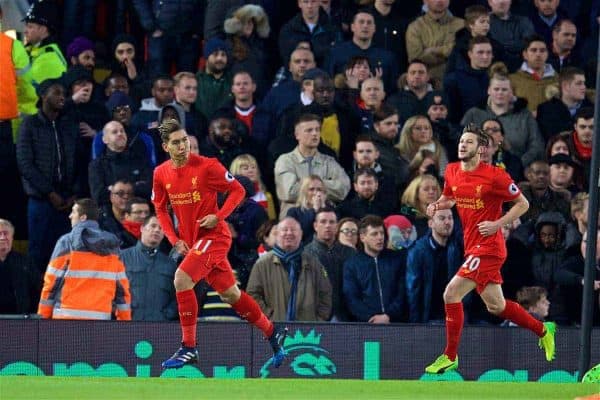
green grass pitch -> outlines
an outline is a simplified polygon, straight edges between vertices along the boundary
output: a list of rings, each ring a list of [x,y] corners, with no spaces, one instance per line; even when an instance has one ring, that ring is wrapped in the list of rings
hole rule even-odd
[[[2,376],[0,380],[0,400],[22,399],[51,400],[58,399],[75,399],[79,400],[94,399],[153,400],[158,399],[193,400],[206,399],[240,400],[247,399],[275,400],[296,399],[308,400],[333,399],[462,399],[573,399],[579,396],[587,396],[600,393],[600,384],[563,383],[559,384],[541,383],[440,382],[406,381],[383,380],[379,381],[345,380],[271,379],[272,380],[250,379],[230,380],[220,379],[132,378],[89,378]]]

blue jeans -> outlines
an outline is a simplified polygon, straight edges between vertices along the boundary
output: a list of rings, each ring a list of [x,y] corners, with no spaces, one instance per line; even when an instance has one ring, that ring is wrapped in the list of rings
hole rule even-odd
[[[54,208],[49,201],[33,198],[29,198],[27,211],[29,238],[28,249],[28,254],[36,268],[43,273],[46,269],[56,243],[61,236],[71,230],[69,216],[70,210],[64,211],[59,211]]]

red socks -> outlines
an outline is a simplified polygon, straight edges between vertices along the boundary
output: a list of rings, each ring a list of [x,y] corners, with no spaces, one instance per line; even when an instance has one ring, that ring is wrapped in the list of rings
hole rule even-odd
[[[260,307],[252,297],[248,295],[245,291],[241,291],[240,299],[234,304],[232,304],[232,308],[243,318],[255,326],[262,331],[266,338],[268,338],[273,334],[274,328],[273,324],[260,309]]]
[[[458,346],[460,342],[461,334],[464,321],[464,314],[462,301],[457,303],[445,304],[446,320],[446,338],[447,344],[444,353],[450,360],[454,361],[457,356]]]
[[[193,289],[189,290],[181,291],[176,292],[181,329],[182,329],[182,342],[185,347],[196,347],[196,332],[198,309],[198,305],[195,293]]]
[[[507,319],[513,322],[519,326],[530,330],[535,333],[538,337],[542,337],[544,334],[544,327],[542,322],[536,319],[530,314],[521,306],[517,303],[506,299],[506,305],[504,310],[499,316],[502,318]]]

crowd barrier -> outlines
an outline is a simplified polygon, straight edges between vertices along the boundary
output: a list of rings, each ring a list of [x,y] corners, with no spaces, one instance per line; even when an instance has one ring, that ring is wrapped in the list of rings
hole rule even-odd
[[[438,376],[424,374],[422,369],[443,351],[445,340],[445,327],[403,324],[384,326],[362,324],[298,323],[289,324],[289,335],[285,345],[290,357],[280,369],[272,369],[268,361],[272,350],[259,331],[245,323],[227,322],[203,322],[198,325],[199,364],[176,370],[162,371],[159,364],[179,347],[180,329],[177,323],[41,320],[0,319],[2,342],[0,353],[0,375],[28,375],[134,377],[244,378],[257,377],[345,378],[370,380],[387,379],[511,381],[577,382],[580,330],[575,328],[558,329],[556,360],[548,364],[537,344],[537,337],[525,329],[490,326],[469,326],[464,328],[459,354],[459,370]],[[600,329],[594,329],[592,337],[592,364],[600,363]]]

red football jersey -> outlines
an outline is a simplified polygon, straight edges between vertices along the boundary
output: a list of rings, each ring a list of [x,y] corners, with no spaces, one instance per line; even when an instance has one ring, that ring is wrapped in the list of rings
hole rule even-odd
[[[463,228],[465,253],[477,256],[483,254],[495,254],[502,258],[506,257],[506,246],[500,229],[493,235],[484,237],[479,232],[477,224],[484,221],[494,221],[502,217],[502,204],[507,201],[511,201],[517,198],[521,192],[510,176],[502,169],[482,162],[472,171],[463,171],[459,161],[448,165],[444,176],[445,182],[443,192],[445,196],[454,199]]]
[[[218,209],[217,200],[217,193],[245,190],[241,185],[220,163],[217,159],[190,154],[188,162],[183,167],[176,167],[170,159],[157,167],[154,172],[152,200],[155,207],[158,219],[169,241],[174,244],[181,238],[191,247],[201,238],[207,238],[214,239],[225,236],[231,238],[229,228],[224,220],[234,209]],[[199,228],[198,220],[209,214],[216,214],[219,218],[218,224],[212,229]],[[169,202],[178,221],[178,228],[176,233],[167,208]]]

